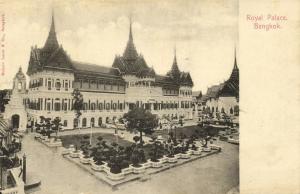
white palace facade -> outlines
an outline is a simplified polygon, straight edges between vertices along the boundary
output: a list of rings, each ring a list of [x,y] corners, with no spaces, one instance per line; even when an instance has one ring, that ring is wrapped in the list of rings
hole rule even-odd
[[[27,114],[26,117],[29,127],[39,121],[40,116],[51,118],[60,117],[65,129],[73,129],[77,124],[73,107],[73,101],[72,92],[77,88],[83,96],[84,102],[84,107],[79,123],[82,128],[93,126],[97,127],[121,117],[127,112],[135,106],[144,108],[161,118],[162,117],[192,119],[192,92],[193,82],[189,73],[183,72],[179,70],[175,53],[173,64],[169,72],[165,75],[158,75],[153,68],[149,67],[141,54],[138,53],[134,45],[131,24],[129,30],[129,38],[123,55],[116,56],[111,67],[101,66],[72,60],[66,53],[62,46],[58,43],[55,30],[55,25],[53,15],[49,34],[44,46],[42,48],[32,47],[29,62],[27,73],[30,79],[28,91],[23,95],[23,103]],[[17,75],[23,73],[19,71]]]

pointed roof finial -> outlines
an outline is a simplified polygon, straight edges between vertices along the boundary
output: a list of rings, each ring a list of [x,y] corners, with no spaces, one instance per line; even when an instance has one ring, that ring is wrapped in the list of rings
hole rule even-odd
[[[135,60],[138,56],[138,54],[135,47],[133,42],[132,27],[132,23],[131,14],[130,16],[130,20],[129,33],[129,37],[125,50],[123,54],[123,57],[128,60]]]
[[[131,13],[129,17],[130,23],[130,29],[129,34],[129,38],[132,42],[133,39],[132,32],[132,17]]]
[[[237,65],[236,54],[236,47],[235,45],[234,54],[234,69],[238,69]]]
[[[54,14],[54,10],[52,8],[52,13],[51,24],[49,34],[44,46],[44,50],[45,50],[49,51],[54,50],[59,47],[59,46],[56,35],[55,26]]]
[[[175,42],[174,49],[174,61],[178,62],[177,61],[176,50],[176,44]]]
[[[178,78],[180,75],[180,71],[177,63],[176,48],[176,44],[174,47],[174,58],[173,63],[171,68],[171,72],[170,70],[172,76],[175,78]]]

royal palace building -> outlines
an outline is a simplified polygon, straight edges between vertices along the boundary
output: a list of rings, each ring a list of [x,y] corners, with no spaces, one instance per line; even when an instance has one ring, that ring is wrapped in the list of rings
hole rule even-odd
[[[111,67],[101,66],[72,60],[57,40],[53,15],[49,34],[44,46],[42,48],[32,47],[31,50],[27,74],[30,78],[28,91],[23,95],[23,102],[27,115],[27,122],[30,126],[39,121],[40,116],[52,118],[60,117],[65,129],[73,129],[77,124],[73,107],[73,99],[72,92],[77,88],[83,96],[84,102],[84,106],[79,124],[83,128],[93,126],[97,127],[121,117],[135,106],[144,108],[161,117],[192,119],[192,92],[193,82],[190,74],[179,70],[175,53],[174,60],[170,70],[166,75],[158,75],[153,68],[149,66],[142,55],[138,53],[134,45],[132,29],[130,23],[129,32],[129,38],[123,55],[117,55],[114,60]],[[24,78],[21,69],[16,76]]]

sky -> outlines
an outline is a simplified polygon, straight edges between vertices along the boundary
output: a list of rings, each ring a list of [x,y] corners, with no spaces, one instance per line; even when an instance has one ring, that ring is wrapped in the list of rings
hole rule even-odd
[[[115,55],[122,55],[128,39],[130,16],[132,20],[132,26],[134,42],[138,52],[144,56],[149,67],[153,66],[157,74],[165,74],[171,67],[174,56],[174,49],[176,44],[177,61],[180,70],[191,73],[194,84],[193,90],[201,90],[205,93],[209,86],[223,82],[229,77],[233,67],[234,59],[234,50],[238,45],[238,0],[142,0],[138,1],[122,0],[94,0],[78,1],[72,0],[60,1],[28,0],[20,1],[12,0],[6,2],[4,11],[5,17],[5,75],[0,77],[0,89],[12,88],[12,80],[21,65],[25,74],[27,70],[31,46],[43,47],[48,35],[51,19],[52,9],[54,13],[55,24],[58,40],[73,60],[92,63],[105,66],[111,66]]]

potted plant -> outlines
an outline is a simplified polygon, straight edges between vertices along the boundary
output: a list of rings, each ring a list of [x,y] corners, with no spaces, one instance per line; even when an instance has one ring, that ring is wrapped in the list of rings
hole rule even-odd
[[[182,159],[186,159],[190,158],[191,154],[189,151],[188,153],[189,149],[189,142],[187,141],[188,142],[183,142],[182,144],[181,153],[181,157]]]
[[[134,173],[138,174],[143,172],[145,171],[145,167],[139,163],[143,162],[142,161],[141,150],[137,147],[135,147],[135,150],[134,148],[131,156],[131,160],[133,169],[133,173]]]
[[[80,162],[84,164],[89,164],[90,162],[90,157],[91,159],[90,152],[90,147],[88,139],[89,139],[89,136],[85,135],[84,134],[83,139],[81,142],[81,147],[80,145],[82,152],[82,156],[80,156]]]
[[[168,162],[173,163],[177,162],[178,160],[177,156],[176,158],[175,155],[175,149],[173,145],[172,144],[168,146],[168,153],[167,158],[168,156]]]
[[[162,167],[162,162],[158,159],[162,158],[163,155],[162,150],[163,152],[163,148],[160,142],[156,141],[153,145],[152,143],[152,148],[150,154],[151,159],[150,157],[150,159],[152,163],[152,167],[157,168]]]

